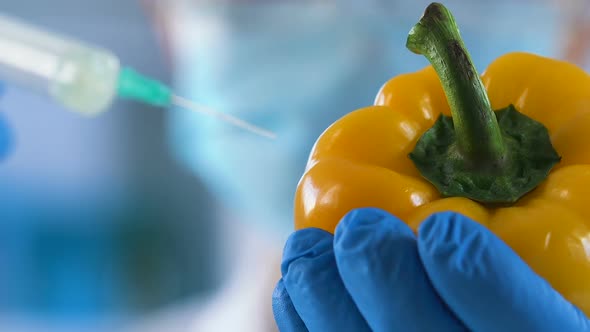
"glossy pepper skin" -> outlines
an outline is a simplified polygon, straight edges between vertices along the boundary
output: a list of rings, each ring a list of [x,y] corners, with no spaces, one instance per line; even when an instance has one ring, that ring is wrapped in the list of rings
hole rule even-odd
[[[512,205],[500,207],[488,207],[463,197],[442,198],[436,188],[422,177],[408,156],[423,133],[433,126],[440,113],[450,116],[450,110],[440,81],[431,65],[417,72],[394,77],[381,88],[372,106],[351,112],[337,121],[320,136],[313,147],[304,173],[297,187],[295,198],[295,229],[317,227],[333,233],[338,222],[352,209],[367,207],[381,208],[402,219],[416,231],[423,220],[434,212],[453,211],[463,214],[484,225],[510,246],[533,270],[543,277],[564,297],[590,316],[590,76],[572,64],[527,53],[509,53],[495,60],[481,76],[493,109],[497,110],[513,104],[517,110],[542,123],[548,129],[553,146],[562,159],[539,186]]]

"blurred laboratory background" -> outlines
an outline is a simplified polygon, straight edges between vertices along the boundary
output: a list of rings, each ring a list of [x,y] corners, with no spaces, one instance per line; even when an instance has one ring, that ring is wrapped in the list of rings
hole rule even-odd
[[[162,109],[127,101],[117,101],[109,111],[91,119],[68,111],[53,101],[6,81],[0,100],[0,121],[8,125],[9,152],[0,159],[0,331],[144,331],[265,332],[276,331],[271,308],[271,294],[277,280],[284,241],[292,231],[292,198],[314,141],[329,124],[348,112],[371,104],[381,85],[392,76],[421,69],[428,62],[405,48],[406,35],[430,1],[418,0],[209,0],[2,0],[0,13],[113,51],[125,63],[172,86],[179,94],[276,132],[276,141],[260,137],[205,116],[175,108]],[[586,0],[506,0],[488,1],[448,0],[442,2],[453,11],[477,68],[481,71],[497,56],[510,51],[526,51],[571,61],[589,68],[590,6]]]

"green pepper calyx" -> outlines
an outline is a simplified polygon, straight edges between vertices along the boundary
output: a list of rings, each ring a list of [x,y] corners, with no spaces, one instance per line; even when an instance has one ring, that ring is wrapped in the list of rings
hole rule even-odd
[[[451,110],[451,116],[441,115],[432,128],[424,133],[409,156],[421,174],[437,188],[443,196],[459,196],[486,203],[513,203],[540,184],[560,158],[552,145],[546,128],[540,123],[519,112],[511,105],[501,110],[493,112],[485,89],[461,38],[453,16],[442,4],[433,3],[428,6],[419,22],[410,31],[406,46],[412,52],[423,55],[429,60],[438,75]]]

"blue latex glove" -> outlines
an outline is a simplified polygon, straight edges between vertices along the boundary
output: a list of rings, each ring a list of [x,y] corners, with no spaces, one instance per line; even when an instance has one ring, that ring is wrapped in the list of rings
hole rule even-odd
[[[10,146],[11,141],[10,138],[8,127],[4,119],[3,118],[2,114],[0,114],[0,159],[1,159],[8,153]],[[2,96],[4,88],[4,87],[1,81],[0,84],[0,97]]]
[[[590,331],[590,322],[584,314],[560,295],[543,279],[537,275],[503,242],[484,227],[463,216],[448,212],[433,215],[423,222],[417,236],[400,220],[381,210],[368,208],[353,211],[344,218],[337,228],[334,236],[320,229],[306,229],[295,232],[287,241],[282,266],[282,276],[273,295],[273,308],[277,324],[282,332],[299,331],[325,332],[356,331],[559,331]]]

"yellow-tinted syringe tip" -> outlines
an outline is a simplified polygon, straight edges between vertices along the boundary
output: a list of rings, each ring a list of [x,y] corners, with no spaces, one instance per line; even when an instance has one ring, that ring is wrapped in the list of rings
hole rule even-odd
[[[202,105],[196,103],[192,101],[182,97],[173,94],[170,101],[173,105],[189,110],[201,113],[219,118],[223,121],[244,129],[255,134],[272,139],[276,139],[276,134],[272,132],[262,128],[256,126],[245,121],[225,113],[219,112],[209,107]]]

